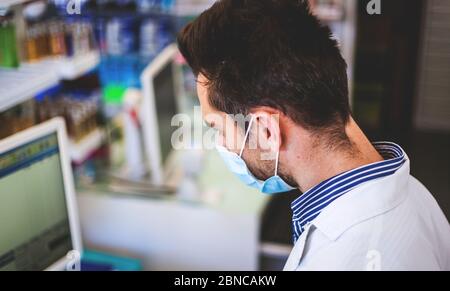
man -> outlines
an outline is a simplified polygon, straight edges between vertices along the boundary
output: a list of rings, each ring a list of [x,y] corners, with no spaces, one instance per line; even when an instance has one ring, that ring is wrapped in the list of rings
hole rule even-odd
[[[295,245],[284,270],[450,270],[450,226],[433,197],[409,172],[410,161],[400,146],[390,142],[370,143],[351,116],[348,100],[346,65],[328,28],[321,25],[303,0],[220,0],[183,29],[178,38],[179,48],[197,77],[198,93],[205,122],[218,130],[221,138],[218,149],[227,164],[247,184],[269,194],[285,192],[298,187],[304,194],[292,202],[292,222]],[[239,115],[250,116],[243,127],[233,122],[217,122],[217,116]],[[242,143],[229,143],[229,136],[237,133]]]

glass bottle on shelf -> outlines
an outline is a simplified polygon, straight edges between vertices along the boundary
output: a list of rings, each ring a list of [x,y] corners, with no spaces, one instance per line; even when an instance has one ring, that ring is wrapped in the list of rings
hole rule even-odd
[[[11,18],[6,18],[0,21],[0,66],[7,67],[19,67],[19,61],[17,48],[16,41],[16,29],[14,24]]]
[[[38,46],[37,41],[38,43],[37,36],[37,31],[35,27],[31,27],[27,29],[25,41],[26,58],[28,62],[32,62],[38,60],[39,58]]]
[[[37,33],[37,42],[38,58],[42,58],[48,56],[49,54],[49,44],[47,30],[45,23],[41,23],[36,25]]]
[[[66,48],[65,43],[64,32],[62,26],[60,22],[54,21],[49,24],[49,36],[50,54],[54,56],[58,56],[65,55],[66,53]]]

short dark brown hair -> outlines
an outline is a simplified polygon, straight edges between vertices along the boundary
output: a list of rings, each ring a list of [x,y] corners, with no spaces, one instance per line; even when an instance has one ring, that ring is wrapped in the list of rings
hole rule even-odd
[[[344,128],[349,119],[350,113],[348,98],[348,83],[346,71],[347,66],[341,55],[336,41],[332,36],[330,29],[322,24],[311,12],[307,1],[295,0],[220,0],[185,27],[178,36],[178,44],[181,52],[196,75],[200,73],[207,78],[210,104],[218,110],[231,114],[248,114],[251,109],[260,106],[269,106],[281,111],[297,123],[308,129],[334,129],[346,137]]]

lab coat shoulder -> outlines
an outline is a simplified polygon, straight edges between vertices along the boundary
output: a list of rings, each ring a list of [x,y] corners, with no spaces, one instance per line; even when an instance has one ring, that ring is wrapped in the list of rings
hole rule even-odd
[[[450,225],[446,217],[433,196],[423,184],[411,175],[409,186],[411,205],[416,206],[416,212],[413,213],[416,217],[417,228],[421,230],[421,234],[427,239],[429,246],[433,246],[434,253],[438,260],[441,269],[446,270],[450,270]]]
[[[427,189],[413,177],[409,176],[408,181],[400,191],[404,191],[401,202],[392,207],[380,207],[380,212],[355,222],[336,237],[330,237],[327,231],[323,232],[323,228],[312,225],[305,242],[301,259],[296,270],[450,270],[450,225],[435,200]],[[376,197],[376,192],[373,197],[368,197],[367,202],[372,203]],[[361,193],[353,193],[361,196],[366,192],[375,193],[371,191],[365,191],[363,187]],[[364,207],[360,200],[354,207]],[[379,186],[378,191],[382,192],[383,188]],[[340,214],[345,216],[345,211]],[[352,202],[351,198],[346,202]],[[344,209],[348,211],[348,205]]]

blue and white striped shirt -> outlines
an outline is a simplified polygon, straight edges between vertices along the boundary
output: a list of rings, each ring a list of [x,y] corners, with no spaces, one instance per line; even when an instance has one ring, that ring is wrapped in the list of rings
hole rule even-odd
[[[296,242],[304,230],[307,225],[320,215],[322,210],[338,198],[364,183],[394,174],[406,161],[406,156],[402,148],[394,143],[388,142],[378,142],[373,144],[377,151],[382,155],[385,160],[380,162],[364,166],[344,173],[322,182],[302,195],[292,202],[291,206],[293,213],[293,232],[294,242]]]

